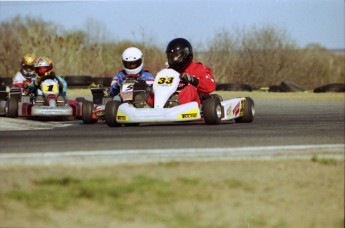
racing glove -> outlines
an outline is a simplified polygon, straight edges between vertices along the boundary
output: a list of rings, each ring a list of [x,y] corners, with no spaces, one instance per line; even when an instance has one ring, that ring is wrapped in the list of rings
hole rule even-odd
[[[34,81],[34,86],[36,87],[40,87],[41,81],[41,80],[38,76]]]
[[[27,82],[23,82],[23,89],[27,89],[28,87],[29,86]]]
[[[199,79],[198,79],[194,76],[192,76],[188,74],[185,73],[185,74],[180,75],[180,79],[185,83],[187,84],[188,83],[196,87],[198,85],[199,81]]]

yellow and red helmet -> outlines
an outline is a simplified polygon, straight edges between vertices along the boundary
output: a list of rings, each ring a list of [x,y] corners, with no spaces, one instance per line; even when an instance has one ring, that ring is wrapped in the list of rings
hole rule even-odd
[[[34,65],[35,69],[35,73],[36,72],[38,76],[45,76],[50,73],[53,69],[53,64],[52,60],[48,57],[46,56],[42,56],[44,57],[38,57],[35,61]]]
[[[34,64],[36,59],[36,55],[35,55],[31,53],[28,53],[24,55],[21,61],[21,71],[24,76],[34,76],[35,74]]]

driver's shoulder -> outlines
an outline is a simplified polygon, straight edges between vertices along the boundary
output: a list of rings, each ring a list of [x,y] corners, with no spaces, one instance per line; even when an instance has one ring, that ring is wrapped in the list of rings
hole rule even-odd
[[[127,74],[126,73],[124,70],[120,70],[114,77],[122,78],[123,77]]]
[[[153,77],[153,75],[150,71],[146,70],[143,70],[142,75],[140,76],[149,77]]]

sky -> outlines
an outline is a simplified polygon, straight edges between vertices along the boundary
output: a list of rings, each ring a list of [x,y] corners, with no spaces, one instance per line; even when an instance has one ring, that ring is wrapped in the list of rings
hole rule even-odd
[[[171,40],[177,37],[185,37],[193,43],[206,44],[214,38],[218,32],[226,31],[233,34],[237,29],[249,30],[255,26],[259,28],[263,26],[273,26],[286,32],[291,39],[297,42],[298,47],[304,47],[309,44],[316,43],[329,49],[345,49],[345,0],[339,0],[130,0],[96,1],[0,1],[0,22],[9,21],[19,15],[23,17],[29,16],[61,26],[67,30],[81,29],[86,31],[88,22],[93,21],[93,25],[98,27],[99,31],[95,36],[100,35],[109,40],[117,40],[150,41],[158,45],[164,46]]]

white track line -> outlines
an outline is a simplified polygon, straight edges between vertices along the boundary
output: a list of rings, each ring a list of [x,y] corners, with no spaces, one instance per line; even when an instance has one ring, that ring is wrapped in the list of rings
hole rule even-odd
[[[0,165],[21,164],[39,164],[43,165],[60,164],[89,164],[120,163],[160,161],[185,160],[217,160],[224,159],[229,160],[252,159],[264,159],[287,158],[310,158],[315,155],[340,159],[344,159],[344,152],[345,144],[322,144],[318,145],[295,145],[273,146],[244,147],[224,148],[190,148],[168,149],[142,149],[120,150],[107,150],[80,152],[82,151],[30,153],[4,153],[0,154]]]

